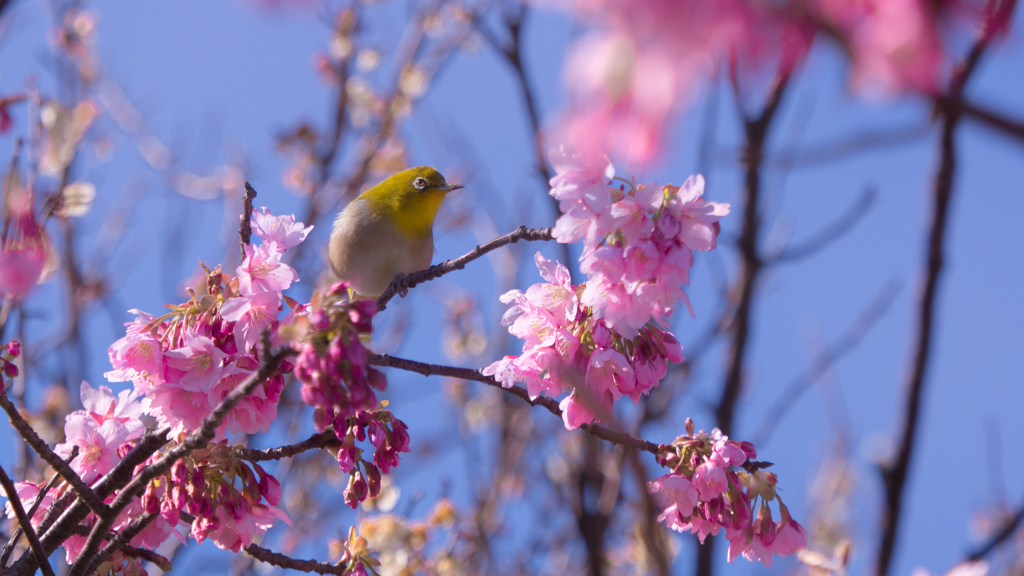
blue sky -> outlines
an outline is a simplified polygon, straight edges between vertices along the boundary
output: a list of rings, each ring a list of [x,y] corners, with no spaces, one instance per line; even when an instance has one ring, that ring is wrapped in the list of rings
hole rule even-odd
[[[819,255],[768,272],[757,307],[748,383],[737,417],[737,440],[751,435],[780,391],[809,364],[817,346],[841,336],[891,281],[900,288],[892,304],[855,350],[833,367],[827,384],[841,391],[857,478],[852,510],[855,532],[854,573],[870,570],[881,501],[880,478],[869,461],[896,431],[922,273],[938,132],[934,125],[925,136],[908,144],[851,155],[838,162],[767,172],[768,243],[807,238],[841,214],[867,186],[877,190],[876,204],[854,230]],[[1023,280],[1024,147],[966,121],[957,133],[960,151],[946,268],[940,290],[938,326],[894,574],[905,575],[918,565],[940,574],[960,559],[972,543],[968,526],[973,514],[1007,497],[1012,505],[1024,499],[1024,455],[1014,448],[1024,435],[1019,409],[1024,403],[1024,303],[1018,294]],[[275,136],[303,118],[324,125],[330,111],[329,90],[312,69],[312,54],[324,50],[329,28],[316,10],[267,11],[247,2],[98,2],[100,55],[107,75],[117,81],[182,167],[203,175],[241,153],[247,158],[247,178],[260,193],[257,203],[286,214],[303,206],[281,183],[285,160],[275,152]],[[483,208],[497,232],[553,222],[544,190],[532,170],[533,154],[525,113],[509,70],[482,41],[477,49],[456,54],[401,130],[410,146],[409,162],[453,169],[469,164],[476,168],[459,203]],[[98,186],[96,206],[80,226],[80,246],[92,246],[107,208],[135,194],[139,205],[113,260],[120,308],[156,311],[165,302],[177,301],[176,284],[194,271],[196,258],[215,264],[232,252],[238,202],[188,200],[173,192],[145,162],[124,135],[110,129],[118,146],[111,160],[81,159],[75,176]],[[819,43],[784,104],[771,146],[809,151],[854,134],[927,123],[929,109],[917,101],[866,101],[848,93],[841,54]],[[839,429],[837,419],[816,388],[803,395],[759,454],[774,463],[787,501],[798,520],[807,516],[806,494]],[[437,337],[442,298],[459,289],[474,294],[489,322],[500,313],[491,266],[482,260],[463,273],[423,287],[389,313],[410,313],[410,330],[398,354],[426,361],[446,362]],[[48,21],[45,3],[24,1],[14,5],[14,17],[0,50],[0,94],[16,92],[33,73],[45,91],[54,87],[44,40]],[[525,30],[527,65],[544,121],[554,120],[566,98],[560,70],[573,31],[566,15],[537,11]],[[676,332],[686,347],[698,341],[720,304],[715,285],[736,270],[736,253],[728,245],[738,231],[737,218],[726,218],[718,253],[699,256],[690,293],[698,319],[679,318]],[[407,417],[414,438],[442,438],[453,430],[449,422],[427,415],[456,413],[443,397],[442,382],[392,372],[390,396],[400,417]],[[1023,118],[1020,35],[1013,35],[985,58],[968,91],[971,97]],[[725,359],[722,346],[707,350],[669,428],[648,431],[651,441],[667,441],[681,432],[686,415],[708,429]],[[672,126],[670,154],[638,178],[679,183],[698,169],[698,140],[709,91],[705,89],[689,114]],[[725,159],[742,142],[728,90],[718,90],[717,158],[705,173],[713,200],[738,202],[742,174]],[[89,382],[102,382],[107,347],[117,336],[117,319],[98,308],[88,315]],[[428,486],[453,475],[451,459],[423,460],[395,476]],[[395,2],[373,8],[381,48],[391,45],[408,7]],[[461,255],[482,239],[465,229],[437,234],[437,260]],[[37,324],[38,345],[50,341],[56,284],[41,287],[31,304],[48,318]],[[987,459],[988,428],[1001,433],[1001,478],[993,479]],[[518,273],[521,286],[539,280],[530,262],[533,245]],[[689,574],[693,549],[686,544],[674,572]],[[323,245],[328,227],[325,219],[307,241]],[[545,431],[561,432],[540,414],[535,417]],[[740,562],[727,574],[760,570]],[[11,136],[0,139],[0,158],[10,150]],[[25,126],[23,107],[16,112],[16,132]],[[15,458],[10,450],[0,452],[5,463]],[[461,470],[453,481],[466,490]],[[416,405],[405,411],[403,397]]]

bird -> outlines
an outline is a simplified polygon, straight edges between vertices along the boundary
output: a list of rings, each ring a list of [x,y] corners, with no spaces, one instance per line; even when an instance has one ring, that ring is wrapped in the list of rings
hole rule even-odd
[[[339,279],[349,283],[354,297],[375,299],[380,296],[397,276],[410,274],[430,266],[434,252],[433,225],[438,210],[449,192],[463,188],[461,184],[449,184],[437,169],[427,166],[417,166],[394,174],[364,192],[346,206],[335,221],[329,241],[329,258],[331,267]]]

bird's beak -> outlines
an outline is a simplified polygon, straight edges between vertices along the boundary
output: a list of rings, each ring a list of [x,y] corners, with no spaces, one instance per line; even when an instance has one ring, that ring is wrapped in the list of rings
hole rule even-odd
[[[438,187],[437,189],[445,192],[449,192],[460,189],[464,188],[464,186],[460,184],[446,184]]]

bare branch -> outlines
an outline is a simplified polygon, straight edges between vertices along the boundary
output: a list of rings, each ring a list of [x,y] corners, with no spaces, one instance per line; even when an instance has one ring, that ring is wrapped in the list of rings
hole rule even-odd
[[[20,498],[17,493],[14,483],[0,465],[0,482],[14,511],[21,529],[25,534],[31,549],[43,573],[47,576],[56,576],[48,562],[48,556],[43,549],[36,532],[31,525],[30,517],[26,513]]]
[[[800,396],[816,382],[836,363],[857,346],[862,339],[878,320],[885,314],[898,292],[898,285],[893,281],[889,281],[883,288],[876,298],[839,339],[822,351],[802,373],[792,380],[771,406],[761,421],[751,440],[756,446],[762,447],[769,439],[786,414],[796,403]]]
[[[875,576],[887,576],[895,550],[902,509],[904,491],[916,443],[921,406],[929,361],[937,307],[939,280],[944,261],[944,252],[956,164],[955,131],[961,117],[957,109],[939,108],[942,119],[942,134],[940,144],[940,164],[936,173],[924,288],[919,301],[915,345],[912,364],[907,383],[907,395],[897,452],[893,462],[880,466],[886,496],[882,519],[882,530],[874,570]],[[953,72],[948,97],[952,101],[959,100],[965,86],[993,37],[982,30],[965,59]],[[1012,11],[1015,1],[1007,9]]]
[[[526,389],[518,386],[507,388],[493,378],[482,374],[479,370],[423,363],[382,354],[369,354],[366,361],[371,365],[391,367],[418,373],[424,376],[438,375],[480,382],[498,388],[523,400],[532,406],[541,406],[561,419],[562,412],[557,401],[550,397],[542,396],[532,399]],[[590,434],[613,444],[657,454],[659,446],[641,438],[636,438],[624,432],[617,431],[594,424],[585,424],[579,428]]]
[[[426,269],[409,275],[396,277],[384,292],[377,299],[378,310],[383,310],[394,296],[398,294],[403,294],[415,286],[438,278],[453,271],[464,269],[467,264],[494,250],[521,240],[530,241],[546,241],[552,239],[552,228],[530,229],[521,225],[517,230],[478,246],[470,252],[453,260],[449,260]]]
[[[950,112],[954,111],[961,114],[965,117],[981,123],[1019,141],[1024,143],[1024,121],[1007,117],[999,113],[961,98],[946,97],[936,97],[935,102],[937,108]]]
[[[118,531],[110,543],[97,553],[88,565],[84,573],[90,573],[109,558],[112,554],[123,548],[150,523],[158,517],[159,513],[150,513],[137,518],[127,526]],[[165,571],[169,571],[170,563],[163,559],[166,563],[166,567],[158,561],[154,561]],[[149,551],[141,551],[160,558],[164,558]],[[90,536],[90,541],[96,533],[95,529]],[[105,531],[103,540],[110,535]],[[80,554],[79,561],[84,557]],[[140,549],[132,549],[135,551]]]
[[[968,555],[967,561],[977,561],[983,559],[997,548],[1009,540],[1012,535],[1016,532],[1024,518],[1024,505],[1021,505],[1011,517],[1006,520],[1002,527],[985,542],[979,546]]]
[[[328,430],[322,433],[313,434],[310,438],[295,444],[264,450],[245,448],[234,448],[241,458],[254,462],[276,460],[292,457],[304,452],[323,448],[335,442],[340,442],[333,430]]]
[[[251,236],[252,232],[251,227],[251,220],[253,209],[253,201],[257,193],[247,180],[244,184],[243,209],[243,213],[239,229],[241,256],[242,260],[246,258],[245,247],[250,244]]]
[[[312,560],[299,560],[260,547],[254,544],[250,544],[244,550],[255,559],[265,563],[280,567],[303,572],[330,575],[344,576],[350,573],[344,566],[333,565]]]
[[[764,259],[766,264],[788,263],[806,258],[817,253],[852,230],[856,225],[868,212],[877,198],[877,190],[873,188],[867,188],[858,198],[838,219],[806,240],[798,244],[784,248],[776,256]]]

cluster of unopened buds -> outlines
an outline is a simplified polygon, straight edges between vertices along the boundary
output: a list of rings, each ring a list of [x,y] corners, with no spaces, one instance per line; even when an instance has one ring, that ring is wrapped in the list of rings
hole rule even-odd
[[[7,343],[6,345],[0,346],[0,374],[9,378],[14,378],[18,376],[19,372],[14,360],[20,356],[21,352],[21,346],[20,342],[15,340]]]
[[[688,285],[694,250],[709,251],[716,247],[719,219],[729,213],[729,205],[702,201],[704,182],[700,176],[689,178],[682,187],[626,182],[613,187],[614,169],[605,157],[572,156],[555,151],[551,159],[559,174],[551,180],[551,195],[558,199],[563,212],[552,233],[559,242],[585,241],[580,269],[589,276],[583,285],[572,285],[568,269],[537,254],[535,260],[545,283],[534,285],[524,293],[513,289],[500,299],[511,307],[502,320],[512,334],[525,341],[522,355],[505,357],[483,370],[508,386],[524,381],[532,398],[544,393],[554,396],[571,391],[561,402],[564,423],[569,430],[596,420],[609,422],[614,401],[628,395],[635,403],[665,376],[668,364],[683,362],[683,349],[666,324],[680,300],[693,312],[682,286]]]
[[[807,546],[807,535],[801,525],[793,520],[776,489],[777,479],[774,474],[765,470],[770,464],[756,461],[756,449],[748,442],[731,441],[716,428],[710,433],[695,433],[692,420],[686,419],[687,435],[680,436],[659,454],[659,462],[673,472],[653,480],[646,485],[653,500],[663,511],[657,518],[675,531],[697,534],[702,543],[709,534],[716,535],[723,530],[730,543],[728,558],[731,563],[738,556],[759,561],[770,568],[773,556],[788,556]],[[769,502],[777,501],[780,520],[774,521]]]
[[[158,513],[171,526],[177,525],[183,512],[192,516],[191,534],[200,543],[209,537],[218,547],[236,552],[252,543],[253,536],[265,532],[278,518],[292,524],[284,512],[277,508],[281,493],[280,483],[256,463],[248,463],[237,456],[225,441],[197,451],[189,457],[175,462],[169,475],[148,485],[141,499],[142,510],[147,514]]]
[[[368,497],[376,498],[381,491],[381,474],[387,474],[400,463],[399,453],[410,451],[410,439],[405,423],[394,417],[390,411],[380,408],[372,412],[360,411],[355,416],[348,419],[348,426],[344,428],[334,427],[335,433],[343,441],[336,457],[341,471],[350,474],[350,480],[344,494],[345,502],[353,509]],[[364,450],[356,446],[356,441],[363,442],[368,438],[374,449],[373,462],[366,461],[362,456]]]
[[[373,300],[349,300],[349,285],[338,281],[324,293],[315,293],[305,317],[296,318],[291,335],[297,342],[298,355],[295,365],[295,375],[302,384],[302,398],[305,403],[315,408],[314,425],[319,433],[332,426],[341,438],[349,427],[349,420],[361,411],[373,410],[378,404],[375,391],[386,389],[386,379],[383,373],[367,364],[367,353],[361,339],[369,337],[372,331],[372,319],[378,308]]]

